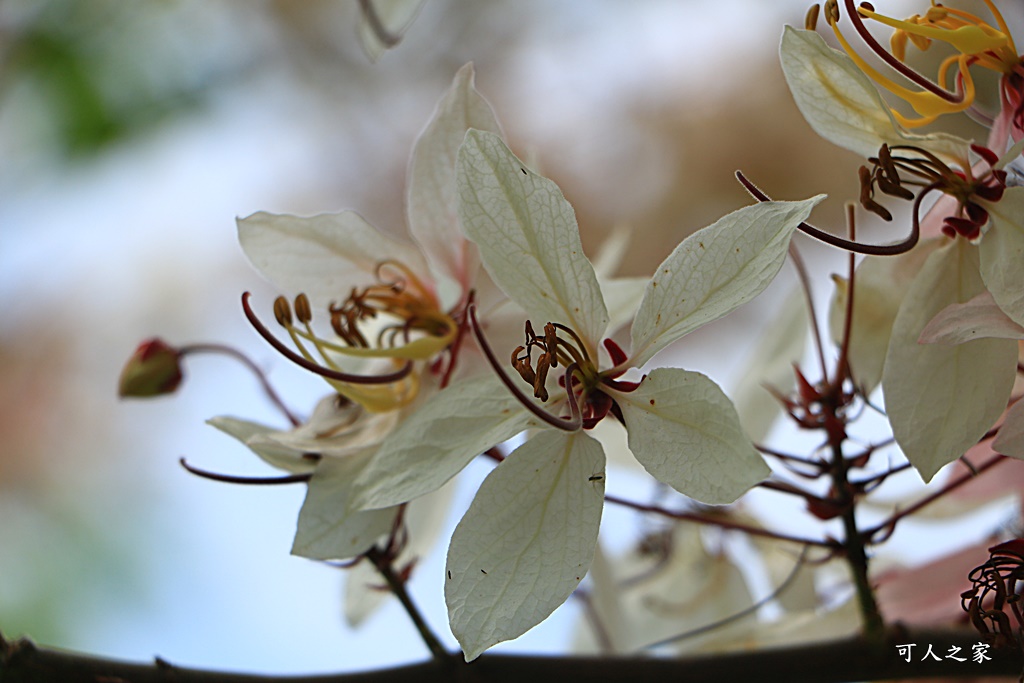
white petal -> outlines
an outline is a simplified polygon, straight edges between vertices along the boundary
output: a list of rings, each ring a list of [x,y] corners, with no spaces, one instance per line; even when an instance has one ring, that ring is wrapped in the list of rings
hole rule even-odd
[[[685,238],[658,268],[648,285],[632,326],[632,366],[641,366],[668,344],[705,324],[722,317],[760,293],[776,275],[785,259],[792,233],[824,196],[797,202],[766,202],[740,209]]]
[[[315,469],[316,461],[302,458],[302,452],[276,442],[265,440],[267,435],[277,433],[275,429],[253,422],[228,416],[219,416],[206,420],[208,424],[237,439],[247,446],[266,463],[276,468],[293,473],[308,473]]]
[[[474,74],[472,64],[466,64],[457,72],[453,84],[439,103],[436,112],[415,145],[409,167],[407,210],[410,232],[425,254],[437,281],[447,277],[459,284],[464,294],[471,285],[473,276],[479,264],[475,247],[465,239],[458,222],[455,171],[456,158],[467,130],[471,128],[500,133],[500,127],[489,104],[482,98],[473,85]]]
[[[566,600],[588,571],[594,554],[603,505],[605,459],[599,444],[581,431],[572,434],[548,429],[537,434],[514,452],[485,479],[467,513],[454,532],[448,554],[445,593],[451,627],[469,662],[496,643],[515,638],[541,622]]]
[[[1024,339],[1024,327],[1012,321],[996,303],[991,293],[987,289],[963,304],[952,304],[943,309],[929,322],[920,335],[919,343],[924,344],[935,343],[951,345],[982,338]]]
[[[378,264],[386,260],[400,261],[415,273],[426,273],[426,267],[418,251],[410,244],[398,241],[377,230],[353,211],[345,211],[340,213],[301,217],[260,212],[237,221],[239,241],[251,263],[281,291],[294,294],[303,292],[308,295],[314,308],[324,307],[332,301],[340,301],[349,296],[352,287],[364,287],[377,282],[376,273]]]
[[[986,285],[999,305],[1014,322],[1024,325],[1024,239],[1024,187],[1013,187],[1007,189],[999,203],[984,203],[990,214],[991,222],[980,243],[981,271]]]
[[[561,323],[574,330],[589,345],[592,356],[608,324],[608,315],[593,268],[583,252],[574,212],[554,182],[530,172],[495,134],[470,130],[460,150],[458,164],[459,215],[466,234],[479,248],[485,266],[498,286],[512,299],[522,306],[539,330],[548,322]]]
[[[1017,356],[1017,342],[1000,339],[979,339],[954,346],[918,343],[918,339],[927,322],[948,305],[968,301],[984,289],[978,269],[978,250],[960,238],[935,251],[928,259],[905,296],[894,323],[883,373],[885,405],[894,436],[905,455],[928,482],[942,466],[958,458],[992,426],[1004,410],[1013,385]]]
[[[395,45],[401,38],[417,15],[422,5],[424,0],[370,0],[377,19],[385,32],[390,39],[383,43],[377,30],[375,30],[366,14],[361,14],[359,29],[359,35],[364,49],[371,62],[376,62],[385,51]]]
[[[848,351],[848,358],[854,381],[869,394],[881,381],[883,366],[888,349],[892,326],[904,296],[929,255],[939,246],[943,240],[937,238],[923,241],[907,253],[896,256],[867,256],[858,264],[855,276],[855,288],[852,327]],[[848,281],[834,277],[836,286],[829,312],[829,323],[832,339],[838,347],[842,343],[848,287]]]
[[[250,446],[271,448],[275,445],[292,450],[295,454],[314,453],[327,457],[343,457],[369,446],[379,444],[397,425],[400,415],[398,411],[372,413],[353,403],[342,403],[335,394],[320,401],[309,420],[295,429],[288,431],[276,431],[255,436],[248,442]]]
[[[344,601],[343,610],[345,620],[349,627],[356,628],[362,624],[370,616],[377,611],[392,594],[388,591],[379,589],[384,585],[384,580],[371,562],[360,562],[345,571]]]
[[[1024,458],[1024,400],[1018,400],[1009,410],[995,440],[992,445],[993,450],[1002,454],[1018,458]]]
[[[661,368],[649,373],[634,392],[615,392],[615,397],[625,420],[630,450],[652,476],[688,496],[707,504],[724,504],[733,502],[748,489],[768,476],[770,470],[744,433],[733,405],[716,384],[704,375],[676,368]]]
[[[367,511],[354,510],[351,504],[351,492],[354,479],[372,455],[373,449],[341,458],[326,458],[322,460],[309,483],[306,498],[299,515],[297,530],[292,549],[292,554],[313,559],[338,560],[352,558],[366,551],[382,536],[390,532],[397,510],[393,508]]]
[[[360,475],[356,483],[356,505],[362,509],[387,507],[408,501],[437,489],[459,472],[476,456],[539,422],[518,401],[492,374],[482,377],[454,384],[443,390],[405,420],[381,445],[376,456]]]
[[[907,132],[898,125],[874,84],[846,54],[830,48],[816,32],[797,29],[787,26],[781,42],[780,55],[783,72],[798,107],[815,132],[832,143],[866,157],[876,156],[881,145],[915,144],[950,159],[959,161],[968,159],[968,142],[947,134],[920,135]]]

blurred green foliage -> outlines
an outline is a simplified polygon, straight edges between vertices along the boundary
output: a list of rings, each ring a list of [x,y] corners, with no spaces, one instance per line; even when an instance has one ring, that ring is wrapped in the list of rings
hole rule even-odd
[[[87,156],[113,142],[132,135],[200,102],[207,85],[205,78],[198,78],[187,60],[176,60],[175,38],[158,28],[178,8],[179,2],[129,3],[106,0],[50,0],[5,17],[3,50],[0,57],[0,107],[9,106],[11,99],[31,94],[34,104],[32,115],[44,119],[43,128],[52,139],[40,141],[67,157]]]

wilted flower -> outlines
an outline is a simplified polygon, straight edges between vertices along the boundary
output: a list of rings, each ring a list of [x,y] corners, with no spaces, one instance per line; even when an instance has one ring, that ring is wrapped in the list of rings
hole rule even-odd
[[[1024,635],[1024,607],[1022,603],[1021,594],[1024,589],[1024,539],[1014,539],[989,548],[990,557],[988,561],[972,570],[969,577],[973,587],[961,594],[961,606],[968,614],[972,623],[980,633],[998,639],[1000,647],[1012,644],[1020,649]]]

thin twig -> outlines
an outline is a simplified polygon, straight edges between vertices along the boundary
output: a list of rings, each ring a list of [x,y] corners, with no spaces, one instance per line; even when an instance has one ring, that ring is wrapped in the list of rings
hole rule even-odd
[[[612,495],[606,494],[605,501],[643,512],[659,515],[673,519],[713,525],[721,528],[738,531],[758,536],[801,544],[834,549],[840,547],[837,541],[831,540],[809,539],[776,532],[766,529],[747,525],[724,518],[670,510],[654,505],[647,505]]]
[[[923,498],[912,505],[896,512],[880,524],[860,532],[861,536],[869,543],[875,542],[872,537],[883,529],[893,529],[898,521],[918,511],[944,496],[951,491],[974,479],[977,475],[997,464],[1008,459],[1004,456],[997,454],[980,465],[974,467],[974,472],[970,471],[948,483],[939,490]]]
[[[248,357],[236,349],[225,345],[212,343],[198,343],[183,346],[178,348],[179,354],[183,356],[192,353],[217,353],[230,356],[247,366],[256,376],[269,399],[277,407],[293,426],[297,426],[302,423],[285,404],[269,382],[264,372]]]
[[[375,546],[365,553],[366,558],[371,561],[387,583],[391,591],[400,601],[432,655],[436,660],[447,660],[451,659],[450,655],[430,628],[423,616],[409,595],[404,581],[394,570],[391,559],[387,554]]]

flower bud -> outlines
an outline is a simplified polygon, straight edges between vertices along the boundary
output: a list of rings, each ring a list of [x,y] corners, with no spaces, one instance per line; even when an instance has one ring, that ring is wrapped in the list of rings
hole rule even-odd
[[[158,338],[152,338],[141,343],[124,367],[119,379],[118,392],[120,397],[150,397],[173,393],[177,388],[183,378],[180,363],[181,353]]]

